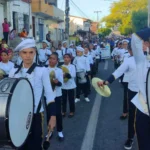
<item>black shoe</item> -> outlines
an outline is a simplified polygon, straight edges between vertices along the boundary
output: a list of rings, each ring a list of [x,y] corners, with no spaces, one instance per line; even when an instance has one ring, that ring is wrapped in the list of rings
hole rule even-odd
[[[120,115],[120,120],[124,120],[127,119],[128,116],[126,115],[127,116],[122,115],[121,117]]]
[[[62,142],[63,140],[64,142],[64,137],[62,137],[58,136],[58,141]]]
[[[62,113],[62,116],[63,118],[66,117],[66,113]]]
[[[125,144],[124,147],[126,150],[128,150],[132,149],[133,141],[132,139],[128,139]]]

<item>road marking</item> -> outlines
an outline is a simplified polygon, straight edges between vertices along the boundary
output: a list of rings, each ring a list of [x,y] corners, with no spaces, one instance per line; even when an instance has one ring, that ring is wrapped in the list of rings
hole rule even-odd
[[[93,148],[93,147],[95,136],[97,126],[99,113],[101,104],[102,97],[101,96],[97,94],[95,100],[92,110],[89,121],[88,122],[88,123],[85,134],[84,138],[82,143],[81,150],[92,150]]]
[[[108,68],[108,62],[109,61],[105,60],[104,70],[107,70]]]

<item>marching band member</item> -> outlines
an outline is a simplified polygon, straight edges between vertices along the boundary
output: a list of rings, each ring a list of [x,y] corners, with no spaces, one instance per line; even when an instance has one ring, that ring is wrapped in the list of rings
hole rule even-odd
[[[34,62],[34,57],[36,53],[35,46],[35,41],[32,39],[26,39],[21,42],[15,49],[15,51],[19,51],[19,54],[23,61],[21,65],[18,67],[14,67],[10,72],[8,77],[17,78],[23,77],[28,79],[32,86],[34,94],[34,113],[31,132],[26,142],[19,150],[42,150],[42,144],[43,132],[42,128],[43,124],[42,123],[44,115],[43,110],[44,112],[44,108],[41,101],[43,90],[44,88],[44,93],[46,97],[46,102],[47,112],[49,120],[48,126],[49,130],[53,130],[55,126],[56,120],[56,116],[55,104],[54,100],[55,96],[52,90],[51,85],[52,84],[46,84],[51,82],[50,81],[48,73],[46,68],[37,66]]]
[[[71,55],[69,54],[65,54],[64,57],[64,63],[63,67],[66,67],[69,71],[69,73],[64,73],[64,78],[67,78],[68,80],[66,83],[65,80],[62,86],[62,100],[63,98],[62,106],[62,110],[63,108],[62,113],[63,117],[67,116],[66,115],[66,112],[67,100],[69,101],[70,113],[68,117],[71,118],[74,116],[75,110],[75,104],[74,97],[75,99],[75,94],[76,82],[75,84],[76,71],[75,66],[71,64]]]
[[[43,48],[38,50],[38,64],[43,66],[48,65],[48,61],[49,57],[51,54],[51,52],[48,48],[48,42],[45,40],[43,40],[42,44]]]
[[[93,60],[93,64],[91,70],[91,74],[93,77],[96,73],[96,61],[95,63],[96,54],[94,50],[92,49],[94,48],[93,44],[90,44],[89,47],[89,54],[92,56]]]
[[[97,44],[94,44],[94,49],[96,57],[95,56],[96,62],[96,71],[98,72],[99,65],[100,59],[100,52],[97,47]]]
[[[62,43],[62,45],[63,43],[62,50],[63,55],[68,54],[72,55],[71,54],[71,53],[69,49],[67,47],[67,41],[63,41]]]
[[[132,55],[129,58],[125,59],[123,63],[120,66],[107,80],[100,82],[98,82],[98,85],[101,86],[110,84],[125,73],[127,73],[129,77],[128,80],[128,103],[129,107],[128,114],[129,112],[128,125],[128,138],[126,142],[125,143],[124,148],[128,150],[132,148],[133,140],[135,133],[134,127],[135,113],[136,109],[134,105],[133,105],[131,101],[135,95],[136,95],[138,91],[138,87],[136,77],[136,66],[135,61],[133,56],[131,47],[129,47],[129,53]]]
[[[120,117],[121,120],[123,120],[127,118],[128,110],[128,105],[127,107],[128,102],[127,98],[128,100],[128,80],[129,76],[128,72],[126,73],[124,73],[122,77],[120,78],[122,78],[122,82],[124,89],[124,93],[123,108],[123,113]],[[123,62],[126,58],[130,57],[130,53],[128,51],[128,45],[129,41],[124,39],[123,41],[122,39],[122,52],[121,50],[122,64]]]
[[[90,55],[89,50],[88,46],[87,48],[86,46],[84,49],[84,56],[87,57],[89,62],[90,66],[93,65],[94,62],[93,61],[92,55]]]
[[[76,103],[80,101],[80,97],[81,91],[83,92],[85,99],[86,102],[90,102],[89,97],[88,99],[88,95],[89,89],[87,88],[88,86],[87,78],[90,71],[90,67],[88,59],[85,59],[87,58],[83,56],[84,50],[82,47],[77,47],[77,55],[74,60],[73,63],[75,65],[77,73],[77,84],[76,93],[76,97],[75,101]]]
[[[58,45],[58,50],[57,48],[56,52],[58,55],[59,61],[58,66],[61,66],[64,62],[63,56],[63,52],[61,44]]]
[[[144,29],[132,35],[131,44],[132,44],[133,54],[135,59],[137,70],[136,76],[139,90],[138,89],[138,94],[134,97],[132,101],[134,105],[135,105],[137,109],[136,116],[136,120],[135,124],[136,132],[138,143],[139,150],[149,150],[150,148],[150,141],[149,143],[150,135],[150,118],[148,110],[147,102],[146,101],[147,97],[146,92],[146,79],[149,67],[149,57],[144,55],[144,52],[142,51],[143,47],[143,44],[148,46],[149,49],[150,47],[150,41],[149,43],[150,35],[150,28],[146,28],[148,29]]]
[[[8,49],[8,51],[9,61],[12,61],[13,59],[13,50],[12,49]]]
[[[93,63],[93,59],[91,55],[89,53],[89,49],[90,48],[86,47],[84,49],[84,58],[85,56],[87,60],[88,59],[90,67],[90,71],[92,69]],[[90,78],[94,77],[93,76],[91,72],[91,77],[87,77],[88,81],[88,87],[89,91],[91,91],[90,88],[91,90]]]
[[[9,56],[8,51],[4,50],[6,51],[1,51],[1,57],[2,61],[0,63],[0,69],[1,69],[7,74],[5,75],[3,76],[6,77],[8,76],[11,69],[14,68],[14,62],[13,64],[10,60],[9,62]]]
[[[62,100],[62,91],[63,77],[63,73],[61,69],[57,67],[56,68],[58,61],[58,54],[56,53],[52,53],[50,56],[49,61],[49,65],[48,70],[51,80],[52,87],[56,96],[55,100],[56,108],[56,123],[58,134],[58,140],[61,141],[64,139],[64,136],[62,132],[63,131],[62,114],[61,108]]]
[[[73,44],[70,44],[69,49],[70,53],[72,57],[72,63],[73,61],[76,56],[76,51]]]
[[[120,59],[122,63],[126,57],[127,59],[130,55],[127,48],[128,48],[128,45],[129,41],[127,40],[122,40],[122,50],[120,52]]]
[[[96,56],[96,53],[95,53],[93,44],[90,44],[89,47],[89,52],[92,56],[94,60]]]
[[[118,51],[119,45],[119,41],[117,41],[116,44],[116,46],[113,50],[111,54],[112,58],[114,62],[114,68],[117,69],[118,67]]]

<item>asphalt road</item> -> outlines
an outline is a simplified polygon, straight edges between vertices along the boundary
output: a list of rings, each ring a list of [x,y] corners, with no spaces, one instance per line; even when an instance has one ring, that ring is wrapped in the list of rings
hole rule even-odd
[[[57,134],[56,131],[51,141],[51,146],[48,150],[124,150],[123,146],[127,138],[127,120],[122,121],[118,119],[122,113],[123,93],[123,89],[119,82],[115,81],[110,87],[112,92],[112,94],[109,98],[105,98],[100,96],[96,93],[94,89],[92,89],[92,91],[89,97],[91,101],[92,102],[88,103],[85,102],[83,97],[82,96],[82,101],[76,104],[76,113],[74,118],[67,118],[67,117],[63,119],[64,125],[64,130],[65,140],[62,142],[58,142],[57,138]],[[113,64],[111,60],[108,61],[100,63],[98,77],[105,79],[113,72]],[[136,137],[135,140],[132,150],[137,150]]]

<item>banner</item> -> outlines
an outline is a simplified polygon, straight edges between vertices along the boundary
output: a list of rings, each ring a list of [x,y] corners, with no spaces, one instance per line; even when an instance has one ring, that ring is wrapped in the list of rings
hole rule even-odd
[[[109,59],[111,55],[110,48],[108,47],[104,48],[101,48],[101,59]]]

